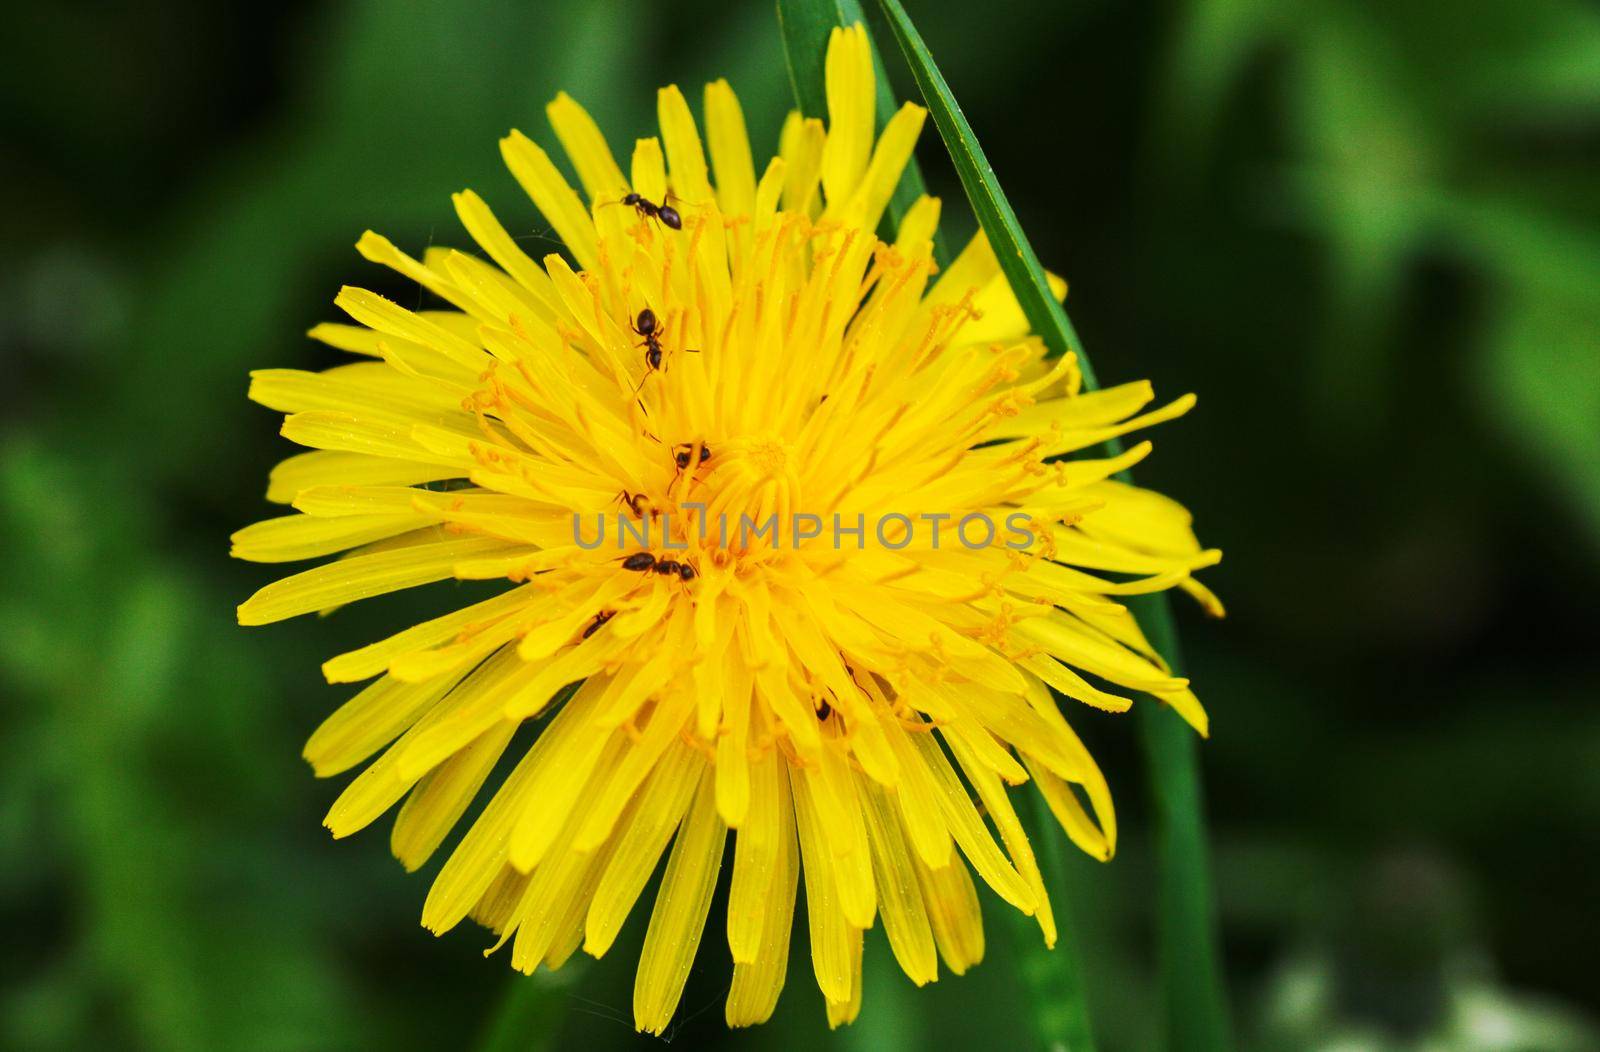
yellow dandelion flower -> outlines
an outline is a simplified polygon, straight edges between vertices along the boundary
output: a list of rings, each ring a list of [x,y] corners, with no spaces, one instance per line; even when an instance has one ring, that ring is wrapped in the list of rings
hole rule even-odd
[[[699,943],[733,829],[726,931],[734,971],[725,1017],[735,1027],[767,1020],[783,986],[798,888],[803,884],[814,973],[835,1026],[859,1011],[863,932],[881,918],[894,957],[917,985],[976,964],[985,948],[973,873],[1055,940],[1050,901],[1007,789],[1031,780],[1074,843],[1099,860],[1113,855],[1117,830],[1106,782],[1051,694],[1116,712],[1132,704],[1119,690],[1152,693],[1205,733],[1205,714],[1184,680],[1171,675],[1118,599],[1176,586],[1217,607],[1192,574],[1220,557],[1196,543],[1187,513],[1170,499],[1111,479],[1151,451],[1147,441],[1114,458],[1063,458],[1186,412],[1192,396],[1153,410],[1147,382],[1083,393],[1073,358],[1046,359],[981,234],[940,274],[930,258],[939,201],[918,200],[890,245],[874,234],[925,120],[909,103],[875,136],[871,60],[863,30],[835,31],[826,61],[829,122],[789,115],[777,154],[757,176],[738,100],[724,81],[706,87],[703,133],[676,86],[658,93],[660,137],[638,140],[626,175],[585,110],[562,94],[547,112],[583,188],[580,196],[539,146],[515,130],[500,144],[507,165],[571,254],[534,259],[474,192],[455,195],[456,212],[484,255],[431,247],[419,261],[371,232],[356,247],[449,305],[415,312],[353,287],[334,300],[357,324],[319,324],[310,335],[362,359],[322,372],[256,371],[249,396],[286,417],[281,433],[309,449],[273,470],[267,498],[295,510],[236,533],[233,554],[265,563],[344,555],[263,588],[238,609],[241,624],[262,624],[448,578],[509,582],[501,593],[326,662],[329,682],[372,681],[313,733],[304,754],[321,777],[370,761],[333,804],[325,823],[343,838],[397,805],[392,850],[409,870],[428,860],[467,810],[523,725],[538,721],[537,735],[450,853],[424,902],[422,925],[439,934],[470,918],[496,933],[515,969],[558,968],[577,950],[604,955],[666,853],[637,973],[633,1007],[639,1029],[659,1033],[671,1020]]]

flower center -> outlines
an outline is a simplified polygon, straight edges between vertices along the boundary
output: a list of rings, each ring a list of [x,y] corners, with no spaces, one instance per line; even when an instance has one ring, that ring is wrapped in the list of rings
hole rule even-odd
[[[793,448],[774,435],[756,435],[721,441],[715,445],[711,456],[695,470],[685,471],[672,489],[686,530],[701,536],[701,547],[730,556],[758,555],[786,543],[800,488]]]

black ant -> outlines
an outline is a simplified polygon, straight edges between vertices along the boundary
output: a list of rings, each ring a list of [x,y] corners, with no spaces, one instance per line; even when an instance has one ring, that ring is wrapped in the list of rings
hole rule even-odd
[[[615,612],[603,610],[594,615],[592,622],[583,630],[582,638],[587,639],[597,630],[614,616]]]
[[[654,555],[649,552],[641,552],[633,553],[622,561],[622,569],[638,572],[648,572],[655,566],[656,562]]]
[[[664,353],[660,340],[665,331],[665,326],[659,322],[653,311],[647,307],[640,311],[632,326],[633,332],[643,338],[638,346],[645,347],[644,359],[647,369],[646,377],[651,373],[662,369]],[[685,349],[684,353],[700,353],[699,349]],[[645,381],[641,378],[640,387]]]
[[[630,191],[619,201],[610,203],[632,207],[641,219],[653,219],[672,230],[681,230],[682,226],[681,216],[675,208],[666,203],[658,204],[652,202],[639,193]]]
[[[632,512],[635,517],[644,517],[644,506],[649,499],[642,493],[633,493],[623,490],[618,496],[618,500]]]
[[[697,575],[693,567],[688,564],[669,559],[656,560],[652,553],[641,551],[626,557],[622,563],[623,569],[638,572],[653,572],[663,575],[674,575],[685,581],[693,580]]]
[[[666,328],[659,324],[654,312],[648,307],[640,311],[632,327],[635,334],[644,338],[639,345],[646,348],[645,361],[648,369],[652,371],[660,369],[662,363],[663,351],[659,341]]]
[[[680,471],[688,468],[693,458],[694,443],[681,443],[673,447],[674,462]],[[703,443],[699,443],[700,450],[699,455],[699,462],[704,463],[711,458],[711,450],[709,446]]]
[[[687,563],[680,563],[676,560],[664,559],[657,562],[654,567],[656,573],[669,576],[675,575],[685,582],[695,579],[696,571]]]

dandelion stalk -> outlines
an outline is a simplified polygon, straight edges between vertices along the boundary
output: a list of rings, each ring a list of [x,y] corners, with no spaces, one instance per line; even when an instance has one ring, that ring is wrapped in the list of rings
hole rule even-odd
[[[1058,940],[1054,948],[1045,948],[1034,925],[1021,915],[1007,915],[1018,960],[1018,972],[1028,993],[1031,1020],[1042,1047],[1054,1052],[1091,1052],[1095,1047],[1083,982],[1070,897],[1065,877],[1065,864],[1059,830],[1043,798],[1031,793],[1020,815],[1036,854],[1046,887],[1051,890]]]
[[[1161,894],[1160,950],[1168,1048],[1202,1050],[1228,1047],[1228,1026],[1219,966],[1197,762],[1192,734],[1175,713],[1160,705],[1143,705],[1138,716],[1157,813]],[[1057,353],[1076,352],[1086,391],[1097,386],[1090,362],[1064,309],[1051,293],[1043,269],[974,134],[928,50],[899,0],[878,0],[949,151],[967,195],[1033,330]],[[1177,641],[1165,595],[1154,595],[1129,605],[1149,640],[1172,666],[1177,664]],[[1112,455],[1121,450],[1116,439],[1107,444]]]
[[[546,972],[529,976],[514,974],[491,1017],[477,1046],[478,1052],[538,1052],[555,1046],[560,1023],[565,1014],[568,998],[563,992],[572,985],[579,967],[559,975]]]

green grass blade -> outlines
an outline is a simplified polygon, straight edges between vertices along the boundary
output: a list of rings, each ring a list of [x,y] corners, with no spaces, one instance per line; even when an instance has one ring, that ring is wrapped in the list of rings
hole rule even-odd
[[[957,173],[982,228],[987,232],[1003,270],[1033,328],[1057,354],[1069,349],[1082,353],[1080,341],[1063,308],[1050,293],[1044,271],[975,136],[921,38],[898,0],[879,1],[954,163]],[[1086,386],[1095,385],[1088,363],[1082,360]]]
[[[1158,703],[1139,706],[1141,737],[1157,811],[1161,881],[1160,922],[1162,977],[1168,1046],[1172,1050],[1208,1050],[1229,1048],[1229,1029],[1221,979],[1194,739],[1175,713]],[[991,240],[1001,267],[1031,325],[1053,352],[1075,351],[1088,389],[1096,386],[1093,370],[1066,312],[1050,293],[1045,273],[972,130],[899,0],[878,0],[942,136],[977,217]],[[1154,596],[1130,607],[1152,644],[1176,666],[1176,638],[1165,596]]]
[[[832,28],[846,24],[840,4],[834,0],[777,0],[777,12],[790,80],[798,108],[804,116],[826,120],[825,61],[827,44]]]
[[[804,116],[826,119],[825,58],[829,35],[835,26],[866,25],[865,16],[857,0],[777,0],[777,10],[791,84],[798,107]],[[920,169],[914,157],[907,165],[889,203],[886,224],[891,236],[906,212],[927,191]],[[898,108],[880,55],[874,42],[872,46],[876,88],[876,123],[880,131]],[[934,237],[934,259],[940,267],[947,266],[950,257],[943,233],[936,230]]]
[[[1156,847],[1160,917],[1159,965],[1163,979],[1165,1027],[1170,1052],[1209,1052],[1232,1047],[1216,932],[1216,920],[1196,742],[1191,728],[1173,711],[1160,704],[1143,704],[1135,711],[1157,825]],[[1165,657],[1175,674],[1181,674],[1181,654],[1166,595],[1132,597],[1129,607],[1153,646]]]
[[[1027,992],[1031,1023],[1043,1047],[1051,1052],[1088,1052],[1095,1047],[1086,1001],[1082,995],[1082,960],[1078,953],[1071,898],[1065,875],[1065,861],[1059,828],[1044,799],[1038,792],[1027,791],[1018,806],[1018,813],[1034,850],[1044,883],[1050,891],[1057,930],[1057,949],[1046,950],[1036,920],[1011,909],[1004,909],[1017,959],[1018,973]]]

